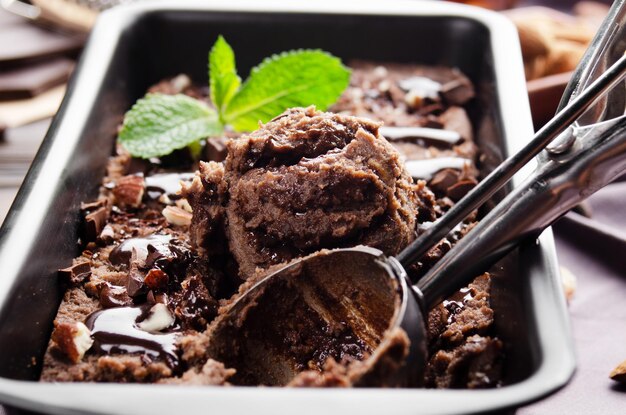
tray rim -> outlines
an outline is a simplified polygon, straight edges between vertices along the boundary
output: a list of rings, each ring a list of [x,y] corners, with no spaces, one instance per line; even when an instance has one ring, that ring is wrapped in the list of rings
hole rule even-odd
[[[53,413],[150,413],[179,410],[184,405],[195,411],[205,408],[228,408],[229,412],[290,413],[296,406],[301,413],[318,413],[325,410],[350,411],[358,407],[363,414],[386,412],[392,407],[396,413],[449,413],[489,411],[517,406],[537,400],[563,387],[573,375],[575,368],[573,345],[564,297],[559,285],[557,261],[551,230],[547,230],[537,240],[526,243],[521,250],[533,252],[530,268],[537,268],[542,272],[530,272],[530,296],[533,300],[531,319],[536,328],[541,356],[538,369],[528,378],[515,384],[492,390],[398,390],[376,389],[323,390],[240,387],[198,387],[186,386],[71,383],[67,384],[14,380],[0,377],[0,401],[14,406]],[[82,127],[96,101],[97,90],[105,75],[105,70],[87,74],[83,68],[107,67],[125,28],[146,13],[161,11],[181,11],[275,13],[300,13],[362,15],[444,16],[471,19],[483,24],[489,31],[494,63],[495,82],[508,88],[498,88],[498,108],[506,138],[505,146],[509,154],[524,145],[523,137],[532,137],[532,125],[526,93],[517,33],[509,21],[494,12],[456,4],[402,0],[388,0],[384,2],[345,0],[319,0],[314,3],[241,0],[234,4],[227,0],[215,0],[202,3],[190,1],[156,1],[121,6],[103,13],[93,31],[59,110],[0,231],[0,266],[5,277],[0,279],[0,307],[4,306],[14,280],[5,276],[16,276],[26,256],[18,247],[30,245],[35,238],[37,227],[47,210],[40,200],[52,201],[54,187],[48,185],[51,180],[59,179],[74,147],[82,135]],[[522,170],[513,180],[517,184],[525,174]],[[279,399],[282,404],[278,408],[274,405]]]

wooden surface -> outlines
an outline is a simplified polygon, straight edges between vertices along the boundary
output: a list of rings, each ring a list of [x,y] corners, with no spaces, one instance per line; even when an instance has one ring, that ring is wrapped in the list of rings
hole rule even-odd
[[[9,128],[5,134],[5,140],[0,143],[0,223],[4,219],[28,169],[45,134],[50,123],[50,119],[46,119],[17,128]]]
[[[82,36],[69,35],[54,32],[35,26],[29,22],[0,8],[0,131],[0,179],[0,222],[2,222],[33,159],[50,123],[50,117],[56,110],[64,92],[64,85],[74,65],[73,59],[82,46]]]

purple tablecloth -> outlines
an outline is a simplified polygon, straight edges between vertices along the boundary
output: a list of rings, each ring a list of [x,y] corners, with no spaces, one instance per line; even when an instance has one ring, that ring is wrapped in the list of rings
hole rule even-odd
[[[570,384],[553,396],[517,411],[520,415],[559,414],[580,414],[593,415],[626,414],[626,388],[609,379],[608,375],[614,367],[626,359],[626,177],[601,190],[589,200],[593,217],[589,218],[571,212],[554,226],[560,265],[571,271],[577,277],[577,289],[569,307],[577,356],[577,371]]]

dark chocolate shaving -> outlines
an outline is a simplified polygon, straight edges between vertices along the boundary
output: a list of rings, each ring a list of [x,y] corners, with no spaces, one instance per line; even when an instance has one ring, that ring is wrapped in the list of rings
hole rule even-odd
[[[77,286],[87,279],[91,274],[91,266],[89,262],[82,262],[63,269],[59,269],[58,272],[59,278],[63,281],[73,286]]]
[[[81,211],[83,215],[83,236],[86,242],[90,242],[95,241],[102,231],[109,217],[109,212],[107,206],[108,204],[106,200],[101,200],[94,202],[81,204]]]
[[[144,274],[140,270],[139,262],[137,256],[137,250],[133,248],[131,256],[129,269],[127,283],[127,292],[130,297],[136,297],[145,294],[147,290],[144,284]]]
[[[458,181],[461,173],[457,170],[451,169],[444,169],[435,174],[428,184],[434,191],[443,194],[447,192],[449,188],[455,185]]]
[[[465,77],[452,80],[442,85],[440,92],[440,94],[445,102],[450,105],[462,105],[466,103],[475,96],[474,88],[470,81]]]
[[[103,308],[111,308],[118,307],[129,306],[133,304],[132,298],[129,296],[125,287],[115,286],[111,285],[107,283],[103,285],[99,292],[99,302]]]
[[[227,155],[227,151],[226,142],[229,139],[222,137],[212,137],[208,138],[206,142],[205,153],[207,160],[212,161],[220,162],[225,160]]]
[[[477,181],[473,179],[468,179],[460,181],[447,189],[447,196],[456,203],[463,197],[472,189],[477,185]]]

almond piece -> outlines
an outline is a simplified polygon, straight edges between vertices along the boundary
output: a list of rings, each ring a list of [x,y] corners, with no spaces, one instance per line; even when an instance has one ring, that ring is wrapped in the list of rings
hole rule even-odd
[[[145,182],[143,177],[139,175],[127,175],[116,180],[115,186],[112,191],[117,204],[121,206],[134,207],[139,207],[141,204],[145,188]]]
[[[577,287],[577,280],[574,274],[570,270],[566,268],[561,266],[560,271],[562,287],[567,301],[570,302],[573,298],[575,294]]]
[[[52,341],[56,344],[57,348],[73,362],[78,363],[83,357],[86,351],[90,349],[93,343],[90,330],[81,322],[74,322],[70,323],[57,323],[51,337]]]
[[[554,37],[559,40],[565,40],[586,45],[590,43],[595,34],[595,30],[591,29],[587,24],[580,20],[573,24],[567,24],[555,25],[552,30]]]
[[[186,198],[182,198],[178,200],[176,200],[175,205],[180,208],[190,213],[193,213],[192,209],[189,203]]]
[[[165,272],[157,268],[154,268],[149,270],[144,279],[144,284],[153,290],[162,289],[166,287],[169,279]]]
[[[549,75],[567,72],[574,70],[581,59],[586,49],[583,45],[572,41],[560,40],[562,41],[555,42],[546,62],[546,68],[545,75]]]
[[[544,56],[548,54],[549,50],[550,39],[545,32],[540,30],[530,21],[520,19],[516,19],[515,23],[517,27],[524,61],[528,61],[540,56]]]
[[[158,332],[171,326],[176,320],[165,304],[158,303],[151,307],[150,312],[147,318],[137,324],[138,328],[147,332]]]
[[[622,383],[626,383],[626,361],[624,361],[621,363],[615,368],[613,370],[610,374],[610,378],[618,382]]]
[[[166,206],[162,212],[168,223],[175,226],[188,226],[191,224],[192,214],[176,206]]]

